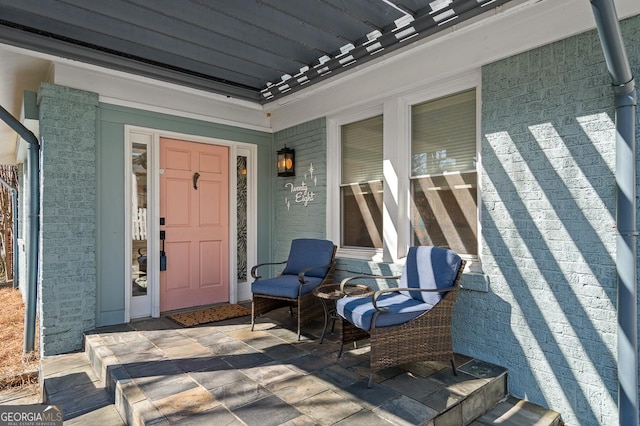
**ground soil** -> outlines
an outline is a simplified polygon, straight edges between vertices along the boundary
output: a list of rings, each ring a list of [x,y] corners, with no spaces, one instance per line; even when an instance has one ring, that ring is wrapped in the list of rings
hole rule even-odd
[[[7,390],[15,390],[32,387],[38,380],[37,372],[39,363],[38,348],[34,351],[26,354],[23,353],[24,339],[24,323],[25,309],[21,292],[11,287],[0,287],[0,391]]]

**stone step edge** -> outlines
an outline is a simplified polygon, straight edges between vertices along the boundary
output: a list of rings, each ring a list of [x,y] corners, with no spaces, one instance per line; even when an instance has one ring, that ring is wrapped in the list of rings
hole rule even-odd
[[[458,370],[482,380],[486,380],[486,383],[464,397],[433,418],[429,424],[436,422],[444,424],[455,424],[468,425],[478,418],[482,416],[508,395],[507,388],[508,369],[492,377],[485,377],[479,376],[468,371],[463,371],[464,364],[458,367]]]
[[[150,420],[159,419],[164,419],[164,415],[149,401],[114,354],[104,346],[100,346],[96,349],[91,343],[92,337],[85,334],[85,352],[89,358],[89,362],[104,385],[105,390],[114,402],[115,408],[126,424],[147,424]],[[96,350],[101,350],[103,353],[97,355]]]
[[[113,405],[113,397],[107,389],[103,380],[99,380],[84,384],[80,384],[74,385],[74,388],[80,388],[89,393],[96,392],[104,395],[106,400],[101,402],[95,402],[92,404],[87,404],[85,399],[83,404],[75,405],[70,412],[67,406],[63,407],[63,413],[66,421],[71,420],[104,407],[107,400]],[[49,392],[49,386],[47,386],[47,380],[54,380],[60,376],[47,377],[41,362],[38,371],[39,393],[39,403],[44,404],[58,404],[58,402],[53,402]],[[72,353],[56,355],[54,356],[62,356],[79,354],[81,352],[70,352]],[[88,358],[86,352],[82,352],[83,355]]]
[[[509,410],[505,411],[503,406],[508,405],[517,410],[522,409],[540,417],[535,424],[542,426],[561,426],[565,425],[560,413],[529,401],[521,399],[508,393],[503,399],[499,401],[488,411],[476,419],[477,422],[483,425],[492,425],[496,424],[493,419],[494,415],[498,421],[500,419],[500,415],[496,415],[495,410],[499,410],[502,414],[506,414]],[[512,412],[509,417],[513,416]]]

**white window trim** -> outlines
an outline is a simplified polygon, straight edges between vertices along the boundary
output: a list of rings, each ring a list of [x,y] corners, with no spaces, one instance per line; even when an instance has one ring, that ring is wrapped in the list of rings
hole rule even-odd
[[[423,87],[415,87],[410,91],[388,98],[376,105],[362,106],[355,106],[338,115],[327,117],[327,161],[328,167],[327,188],[327,237],[333,240],[338,246],[337,256],[365,260],[401,263],[406,255],[411,240],[410,217],[410,183],[411,107],[416,104],[443,97],[471,89],[476,89],[476,151],[478,156],[477,167],[477,204],[478,256],[463,256],[467,262],[466,271],[481,272],[481,190],[481,168],[482,160],[480,155],[481,139],[481,69],[475,69],[454,76],[450,76],[445,80],[433,82]],[[341,181],[340,126],[375,116],[383,113],[383,152],[384,194],[383,217],[383,250],[344,248],[340,246],[341,236],[340,195],[339,186]]]

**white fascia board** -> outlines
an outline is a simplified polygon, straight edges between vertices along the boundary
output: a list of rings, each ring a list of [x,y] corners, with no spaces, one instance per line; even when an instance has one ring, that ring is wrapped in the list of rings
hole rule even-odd
[[[59,85],[98,93],[100,102],[211,122],[271,133],[270,120],[260,104],[226,97],[199,90],[86,64],[60,62],[56,61],[53,76],[53,83]]]
[[[595,21],[590,3],[585,0],[530,0],[525,2],[508,3],[487,14],[417,42],[413,48],[384,56],[378,61],[373,61],[351,71],[347,71],[308,90],[285,97],[265,105],[265,111],[271,114],[271,126],[275,132],[317,118],[331,115],[358,107],[366,107],[394,96],[404,96],[419,88],[423,88],[431,83],[444,81],[453,74],[459,74],[482,66],[595,28]],[[636,0],[616,0],[616,7],[620,19],[640,14],[640,2]]]

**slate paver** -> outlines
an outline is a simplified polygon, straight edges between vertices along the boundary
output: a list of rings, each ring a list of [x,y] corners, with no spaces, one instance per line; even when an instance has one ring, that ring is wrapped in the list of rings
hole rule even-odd
[[[188,374],[181,373],[176,375],[151,376],[133,379],[135,382],[146,396],[146,397],[152,401],[160,400],[193,388],[199,386]]]
[[[394,424],[378,416],[372,412],[367,410],[363,410],[335,424],[338,426],[379,426],[392,425]]]
[[[373,410],[386,402],[399,397],[401,393],[387,386],[374,383],[370,389],[368,386],[368,380],[365,379],[339,389],[338,392],[353,401],[358,403],[369,410]]]
[[[197,386],[182,392],[173,394],[161,399],[153,402],[160,412],[171,422],[185,419],[196,414],[208,411],[216,407],[221,405],[208,391],[201,387]]]
[[[238,381],[211,389],[209,391],[214,397],[230,410],[234,410],[243,406],[272,395],[267,389],[245,376],[246,377]]]
[[[227,370],[230,368],[229,364],[224,361],[221,357],[209,354],[201,355],[190,357],[185,357],[173,360],[176,365],[183,371],[187,373],[202,371],[209,371],[211,372]]]
[[[251,403],[234,410],[234,414],[240,418],[245,423],[249,426],[276,426],[299,417],[301,414],[297,409],[286,403],[273,394],[265,398],[257,400]]]
[[[316,377],[309,375],[299,375],[273,383],[267,386],[269,390],[285,401],[290,404],[294,404],[323,392],[330,390],[330,386]]]
[[[127,371],[131,378],[141,378],[153,376],[174,375],[180,374],[184,371],[172,360],[163,358],[155,359],[142,360],[131,362],[123,362],[122,365]]]
[[[296,408],[310,417],[318,420],[319,424],[334,424],[349,417],[358,412],[363,410],[362,406],[347,399],[343,396],[331,390],[328,390],[294,404]]]
[[[407,373],[402,373],[384,382],[384,385],[389,387],[405,395],[418,401],[424,400],[430,395],[442,389],[442,384],[428,378],[417,377]]]
[[[113,426],[125,426],[126,424],[122,419],[115,408],[115,407],[108,405],[95,410],[64,421],[64,426],[82,426],[99,424]]]
[[[218,406],[206,411],[197,413],[186,418],[172,422],[172,425],[181,426],[192,426],[213,425],[217,426],[238,425],[240,424],[239,419],[223,406]]]
[[[252,368],[243,369],[243,373],[254,380],[258,382],[265,387],[269,387],[269,385],[300,376],[300,373],[293,370],[286,365],[271,362],[273,363],[260,365]]]
[[[245,369],[262,365],[271,362],[272,360],[270,357],[260,352],[253,353],[246,353],[236,354],[228,356],[224,356],[222,359],[234,368],[241,369]]]
[[[397,425],[411,425],[422,424],[434,418],[439,413],[434,410],[429,408],[413,399],[403,395],[387,402],[373,410],[375,414]]]

